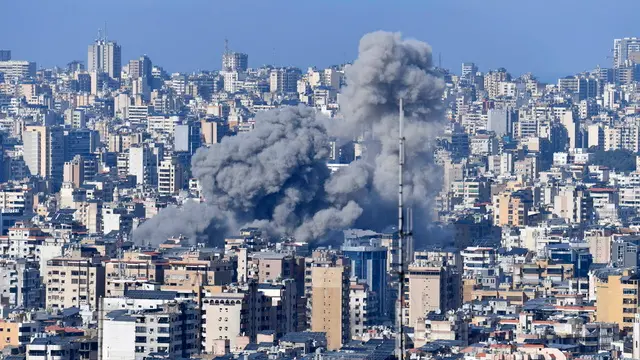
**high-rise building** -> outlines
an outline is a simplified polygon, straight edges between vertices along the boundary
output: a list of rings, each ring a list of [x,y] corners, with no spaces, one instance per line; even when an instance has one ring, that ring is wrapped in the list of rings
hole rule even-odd
[[[104,38],[97,40],[88,47],[88,55],[87,68],[88,72],[105,73],[112,79],[119,79],[121,75],[121,48],[115,41],[108,41]]]
[[[635,53],[640,53],[640,38],[631,37],[633,38],[614,39],[613,58],[613,64],[614,68],[624,67],[626,63],[631,57]]]
[[[270,77],[270,92],[275,93],[293,93],[297,92],[297,82],[301,75],[301,70],[294,68],[280,68],[271,70]]]
[[[36,73],[36,63],[27,61],[7,60],[9,61],[0,61],[0,73],[3,73],[5,81],[16,81],[25,78],[31,78],[35,77]]]
[[[349,303],[350,275],[351,271],[347,259],[336,257],[329,252],[315,251],[313,257],[307,264],[310,275],[310,288],[307,295],[308,305],[311,309],[310,319],[311,331],[318,332],[325,332],[327,337],[327,348],[331,350],[339,349],[348,341],[350,334],[350,308]]]
[[[382,246],[380,238],[366,238],[354,233],[351,238],[347,238],[342,248],[343,253],[350,261],[351,272],[350,276],[364,282],[368,285],[368,290],[374,293],[378,299],[378,309],[369,308],[369,310],[376,311],[379,316],[383,316],[388,313],[386,305],[387,291],[387,248]]]
[[[104,268],[99,257],[89,258],[85,257],[81,257],[79,251],[75,251],[67,256],[53,258],[47,262],[47,271],[44,275],[46,286],[46,307],[60,310],[76,306],[79,308],[84,305],[88,305],[92,310],[96,310],[101,297],[104,296],[105,282],[105,275]]]
[[[153,82],[153,77],[152,72],[153,66],[151,61],[149,57],[144,55],[138,59],[129,61],[129,78],[133,79],[137,79],[142,78],[148,86],[150,88],[152,88]]]
[[[86,129],[76,129],[72,130],[64,130],[65,139],[64,156],[64,161],[70,161],[77,155],[81,155],[89,158],[94,152],[99,141],[99,136],[98,131]]]
[[[157,306],[153,309],[116,310],[106,313],[102,322],[102,336],[103,340],[101,352],[103,360],[147,358],[153,357],[149,354],[161,353],[168,358],[190,358],[192,354],[197,353],[200,347],[197,311],[191,302],[168,302]],[[160,297],[163,292],[153,291],[140,291],[139,293],[149,292],[149,297],[153,299],[153,295]]]
[[[128,171],[129,175],[134,175],[138,184],[156,185],[158,180],[158,166],[160,161],[163,157],[163,151],[162,147],[137,146],[129,148],[129,157],[128,162],[129,166]]]
[[[407,276],[408,282],[407,286],[408,300],[405,300],[405,309],[408,309],[408,316],[405,317],[404,323],[408,326],[415,327],[419,319],[426,317],[429,312],[434,311],[439,311],[443,313],[453,309],[457,309],[461,304],[462,297],[461,292],[461,282],[460,275],[453,266],[447,264],[443,261],[437,260],[433,261],[427,260],[419,260],[409,266]]]
[[[40,176],[47,179],[58,185],[62,182],[65,151],[65,139],[63,129],[58,127],[34,126],[27,126],[23,132],[24,154],[25,161],[28,168],[32,175]]]
[[[619,324],[620,328],[629,331],[633,329],[640,293],[640,280],[636,271],[631,269],[610,269],[604,268],[594,274],[596,301],[596,320],[599,322],[609,322]]]
[[[195,123],[176,125],[175,127],[174,146],[174,150],[178,152],[186,152],[192,155],[195,154],[196,150],[202,145],[201,138],[201,122],[193,122]]]
[[[228,341],[230,349],[236,349],[239,343],[240,338],[246,336],[249,341],[255,341],[259,331],[263,329],[268,329],[271,300],[263,293],[258,291],[256,282],[238,286],[216,286],[210,287],[203,300],[202,311],[203,317],[202,324],[203,334],[202,343],[204,353],[213,353],[218,340]]]
[[[98,173],[98,161],[96,156],[88,156],[76,155],[69,161],[65,162],[63,174],[63,182],[67,182],[72,183],[74,187],[78,188],[87,181],[92,181]]]
[[[160,162],[158,168],[158,193],[165,195],[173,195],[178,193],[184,187],[184,170],[182,165],[177,157],[168,157]]]
[[[10,61],[11,59],[11,50],[0,50],[0,61]]]
[[[511,191],[507,190],[493,196],[494,216],[494,226],[507,226],[520,227],[528,225],[528,217],[529,211],[532,205],[532,196],[530,189],[525,190]]]
[[[12,260],[4,259],[0,261],[0,273],[4,274],[0,279],[0,302],[15,307],[19,307],[27,309],[34,308],[38,308],[44,305],[41,301],[43,293],[37,262],[24,259],[20,259]]]
[[[223,136],[225,135],[228,128],[225,124],[214,120],[209,120],[203,119],[201,122],[201,129],[202,137],[204,144],[209,145],[220,142]]]
[[[227,51],[223,54],[222,61],[222,70],[226,72],[231,72],[235,71],[239,72],[243,72],[247,71],[248,67],[248,55],[244,53],[233,52],[231,51]]]
[[[476,64],[471,62],[472,63],[463,63],[462,66],[461,76],[466,78],[470,78],[475,76],[478,71],[478,66],[477,68]]]

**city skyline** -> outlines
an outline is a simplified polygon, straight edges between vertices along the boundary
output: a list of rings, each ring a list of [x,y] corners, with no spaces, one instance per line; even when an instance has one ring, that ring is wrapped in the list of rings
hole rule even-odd
[[[171,72],[191,72],[199,70],[216,70],[220,68],[219,56],[224,50],[224,39],[229,39],[232,49],[249,54],[251,67],[266,65],[307,67],[314,66],[323,67],[352,61],[355,57],[359,38],[365,33],[379,29],[402,32],[404,36],[428,42],[433,47],[435,64],[441,55],[443,67],[458,71],[460,63],[473,61],[484,71],[504,66],[515,75],[530,72],[549,83],[560,77],[603,66],[611,67],[611,39],[634,36],[633,21],[625,21],[640,5],[630,1],[619,2],[617,8],[602,8],[594,1],[537,2],[533,4],[512,4],[503,0],[486,3],[464,0],[449,3],[405,1],[393,7],[386,1],[367,2],[367,16],[360,16],[365,5],[360,1],[334,3],[319,7],[285,1],[274,4],[239,2],[215,4],[198,0],[179,5],[165,1],[156,2],[140,1],[132,4],[116,1],[106,8],[64,0],[53,3],[30,1],[0,3],[0,8],[4,13],[28,14],[33,21],[25,22],[23,16],[9,17],[0,26],[0,48],[12,49],[14,58],[38,62],[38,67],[62,66],[73,60],[86,61],[86,45],[91,43],[107,21],[109,38],[115,40],[122,46],[123,62],[147,54],[153,61]],[[576,19],[598,19],[600,26],[576,26],[575,20],[567,21],[566,16]],[[284,10],[288,10],[287,22],[272,26]],[[529,27],[520,18],[525,15],[534,20]],[[167,22],[176,26],[156,26]],[[45,33],[51,41],[41,41]],[[630,11],[617,12],[619,7]],[[68,10],[73,5],[73,17]],[[245,11],[250,4],[252,11]]]

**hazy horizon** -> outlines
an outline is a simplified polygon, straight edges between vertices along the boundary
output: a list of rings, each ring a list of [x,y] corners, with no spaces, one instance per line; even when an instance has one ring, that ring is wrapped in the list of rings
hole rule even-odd
[[[169,1],[140,0],[136,1],[116,0],[107,3],[67,0],[23,0],[0,2],[0,12],[5,14],[0,25],[0,48],[12,50],[14,59],[36,61],[39,67],[62,66],[73,60],[86,61],[87,46],[97,37],[98,31],[107,22],[109,38],[121,44],[123,64],[144,54],[171,73],[219,69],[225,38],[229,39],[231,49],[248,53],[251,67],[267,64],[280,66],[321,67],[348,62],[356,57],[359,38],[367,32],[376,30],[399,31],[405,36],[425,41],[432,46],[436,65],[440,54],[443,66],[458,74],[462,62],[473,61],[484,71],[503,66],[515,75],[530,72],[545,81],[553,81],[559,77],[591,69],[598,65],[611,67],[610,51],[614,38],[635,36],[633,15],[640,7],[640,2],[622,0],[608,7],[594,0],[540,1],[528,3],[499,0],[484,2],[469,0],[447,1],[349,1],[327,0],[320,6],[286,0],[270,3],[251,1],[215,2],[203,0]]]

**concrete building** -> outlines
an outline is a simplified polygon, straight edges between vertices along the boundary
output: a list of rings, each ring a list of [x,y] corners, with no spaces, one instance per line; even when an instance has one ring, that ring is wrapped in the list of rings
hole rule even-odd
[[[630,37],[632,38],[623,38],[614,40],[613,55],[613,64],[614,68],[617,68],[625,66],[627,62],[635,52],[636,53],[640,52],[640,38]]]
[[[310,294],[307,295],[310,300],[311,313],[310,326],[312,332],[325,332],[327,336],[327,349],[334,350],[341,348],[349,339],[350,333],[349,289],[350,285],[349,277],[351,272],[348,260],[344,258],[336,258],[332,259],[324,254],[314,252],[313,262],[308,263],[310,272],[311,282]]]
[[[0,73],[3,73],[5,81],[12,82],[27,78],[34,78],[36,74],[36,62],[10,60],[8,61],[0,61]]]
[[[418,260],[409,266],[407,275],[408,281],[407,288],[408,300],[406,300],[408,311],[408,315],[405,319],[405,326],[415,327],[420,318],[424,318],[429,312],[436,311],[444,312],[458,308],[461,304],[462,296],[460,274],[455,269],[441,261]]]
[[[76,155],[72,160],[64,163],[63,174],[63,183],[71,183],[75,188],[79,188],[83,184],[85,180],[85,163],[81,155]]]
[[[630,270],[618,270],[612,269],[610,272],[604,271],[596,275],[595,281],[596,303],[597,308],[596,313],[596,320],[599,322],[611,322],[619,324],[621,330],[632,331],[635,321],[635,315],[640,294],[640,284],[637,272]]]
[[[462,313],[452,311],[444,314],[440,314],[431,312],[423,318],[419,319],[415,332],[415,336],[414,347],[420,347],[432,342],[445,340],[446,341],[455,341],[459,342],[463,345],[468,345],[469,339],[469,323],[464,319]]]
[[[180,358],[188,358],[199,352],[199,319],[198,312],[193,303],[172,301],[158,306],[152,309],[128,309],[111,311],[106,314],[102,324],[102,339],[101,355],[103,360],[130,360],[145,359],[154,353],[171,359]]]
[[[180,190],[182,190],[185,184],[184,173],[184,169],[178,158],[174,157],[170,157],[161,161],[158,167],[158,192],[163,195],[173,195],[178,194]]]
[[[107,41],[105,38],[97,40],[94,44],[89,45],[88,50],[87,71],[90,73],[106,73],[111,79],[119,79],[121,76],[122,65],[121,52],[121,48],[115,41]]]
[[[499,194],[493,196],[493,213],[494,225],[499,226],[506,226],[522,227],[528,224],[529,211],[532,205],[532,197],[531,190],[523,190],[513,191],[507,190]]]
[[[62,360],[80,360],[80,343],[58,336],[54,336],[50,337],[35,337],[26,347],[27,360],[47,360],[51,359]]]
[[[469,62],[464,62],[466,63],[462,63],[461,72],[461,76],[464,78],[470,78],[475,77],[476,73],[478,72],[478,68],[475,63]]]
[[[228,51],[223,54],[222,59],[222,70],[226,72],[231,72],[235,71],[240,72],[246,72],[248,68],[248,55],[244,53],[234,52]]]
[[[12,260],[6,260],[2,259],[0,262],[0,271],[3,275],[0,279],[0,304],[9,306],[14,308],[19,307],[26,309],[36,309],[43,306],[43,295],[44,293],[40,278],[40,273],[38,269],[38,263],[35,261],[28,261],[24,259]]]
[[[351,272],[350,278],[358,280],[367,284],[367,292],[374,293],[378,301],[374,304],[369,304],[369,312],[378,314],[381,318],[389,314],[389,307],[387,301],[388,290],[387,267],[387,248],[382,246],[380,239],[373,238],[369,239],[355,236],[354,238],[347,238],[342,247],[343,255],[349,259]],[[378,308],[372,308],[375,304]]]
[[[26,345],[31,341],[31,337],[39,332],[39,327],[37,323],[24,316],[20,316],[8,319],[0,319],[0,351],[8,347],[22,347]]]
[[[295,68],[280,68],[271,70],[270,77],[270,92],[275,93],[293,93],[297,92],[297,82],[301,76],[300,70]]]
[[[186,152],[191,155],[195,154],[196,150],[202,145],[201,137],[202,139],[201,126],[202,123],[198,122],[188,124],[181,124],[175,126],[174,137],[174,151],[179,152]]]
[[[258,333],[263,330],[274,330],[268,328],[272,323],[269,317],[272,300],[259,290],[255,282],[240,286],[216,286],[208,287],[202,303],[202,350],[206,353],[214,352],[217,340],[227,340],[231,349],[243,348],[249,341],[256,341]]]
[[[371,325],[373,324],[371,320],[375,320],[379,315],[377,308],[377,302],[374,295],[369,290],[367,283],[359,283],[352,281],[350,285],[349,293],[350,311],[350,335],[351,339],[361,339],[366,336],[366,332]]]
[[[584,226],[592,222],[594,214],[593,199],[584,188],[573,186],[566,186],[559,191],[558,195],[554,196],[552,211],[556,216],[568,220],[566,222],[580,224]]]
[[[14,226],[9,228],[7,236],[0,236],[0,255],[5,258],[14,260],[18,259],[39,260],[40,256],[38,249],[38,245],[42,244],[46,236],[39,228],[23,223],[16,223]]]
[[[105,282],[105,272],[100,258],[96,257],[91,258],[81,257],[77,250],[67,256],[57,257],[52,259],[47,262],[47,271],[44,275],[44,279],[46,284],[46,306],[53,309],[63,309],[75,306],[79,308],[84,305],[88,306],[92,309],[97,310],[100,297],[104,296]]]
[[[148,146],[146,145],[132,147],[129,149],[128,170],[128,174],[136,176],[136,184],[157,185],[158,179],[158,167],[160,160],[164,157],[162,146],[157,148]]]
[[[11,210],[17,210],[25,212],[29,212],[33,210],[34,202],[34,198],[33,189],[26,185],[19,186],[5,185],[0,185],[0,209]]]
[[[51,180],[54,185],[58,186],[62,183],[65,151],[65,141],[63,128],[42,126],[27,126],[23,132],[24,152],[24,159],[29,170],[32,175],[39,176]]]
[[[201,120],[201,128],[202,138],[205,145],[209,145],[220,142],[223,136],[225,136],[227,131],[228,127],[221,123],[217,121]]]
[[[264,322],[263,327],[273,331],[275,339],[279,339],[286,334],[295,331],[303,330],[298,321],[299,301],[299,295],[296,282],[292,279],[286,279],[281,281],[268,284],[258,284],[258,291],[271,300],[268,316],[269,323]]]

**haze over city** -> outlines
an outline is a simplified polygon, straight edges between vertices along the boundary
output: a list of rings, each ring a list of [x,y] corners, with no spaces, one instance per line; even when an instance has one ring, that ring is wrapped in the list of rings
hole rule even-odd
[[[617,360],[640,359],[640,32],[636,26],[640,2],[462,0],[434,1],[206,1],[202,0],[0,1],[0,360]]]
[[[93,41],[106,21],[109,35],[123,45],[123,56],[128,59],[144,53],[162,63],[168,71],[191,71],[220,68],[217,60],[223,49],[224,38],[229,39],[233,49],[252,54],[252,66],[271,64],[282,66],[328,66],[346,62],[355,58],[359,38],[365,33],[376,30],[402,31],[405,36],[424,39],[434,48],[436,61],[440,53],[445,67],[454,68],[463,61],[474,61],[483,69],[506,67],[516,74],[533,72],[546,81],[588,69],[598,64],[606,65],[611,52],[611,39],[624,36],[635,31],[635,16],[640,10],[640,3],[633,0],[616,1],[614,6],[604,6],[598,0],[538,1],[491,0],[429,1],[404,0],[400,1],[328,0],[321,3],[286,0],[273,2],[188,0],[184,1],[120,0],[110,1],[108,5],[92,1],[60,0],[53,1],[31,0],[10,1],[0,1],[0,14],[29,14],[25,16],[5,16],[0,25],[0,43],[13,50],[16,56],[33,59],[46,66],[61,66],[74,59],[84,59],[82,44]]]

